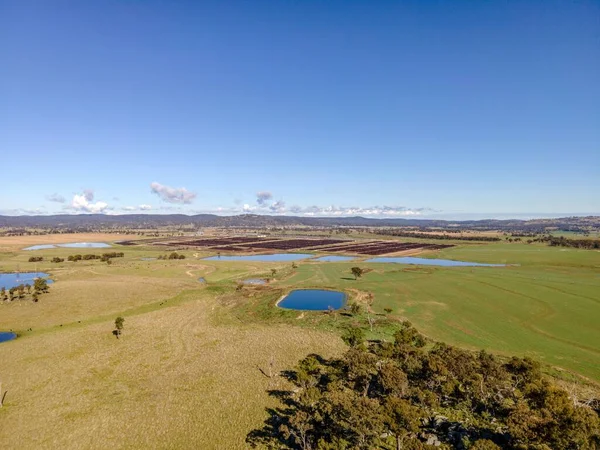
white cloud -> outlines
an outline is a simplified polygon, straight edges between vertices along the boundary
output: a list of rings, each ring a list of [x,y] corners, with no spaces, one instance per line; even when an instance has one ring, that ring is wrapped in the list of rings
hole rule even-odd
[[[164,201],[170,203],[189,204],[193,202],[197,195],[196,193],[190,191],[183,187],[179,188],[175,188],[163,185],[157,182],[153,182],[150,186],[151,188],[151,192],[157,195]]]
[[[104,213],[108,210],[111,209],[107,203],[102,201],[92,202],[94,195],[92,191],[86,190],[82,195],[75,194],[70,204],[64,208],[74,210],[79,212],[96,213]]]
[[[139,204],[139,209],[142,210],[151,210],[152,208],[152,206],[147,204],[141,204],[140,206]]]

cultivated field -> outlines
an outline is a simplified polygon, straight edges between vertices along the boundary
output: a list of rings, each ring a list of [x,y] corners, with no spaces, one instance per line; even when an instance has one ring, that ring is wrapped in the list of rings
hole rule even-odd
[[[0,331],[14,329],[22,335],[16,340],[0,344],[0,379],[8,392],[4,408],[0,408],[0,448],[246,448],[245,433],[261,424],[266,416],[265,408],[273,404],[265,390],[284,387],[281,377],[267,377],[271,361],[275,372],[292,366],[299,358],[313,352],[329,356],[344,351],[338,332],[350,323],[367,326],[367,313],[352,317],[278,310],[272,307],[281,293],[295,287],[323,287],[343,289],[365,306],[371,302],[369,316],[376,319],[372,336],[386,337],[397,319],[408,318],[427,336],[474,349],[482,348],[502,354],[533,355],[567,378],[570,372],[587,377],[593,385],[600,380],[600,252],[521,244],[466,244],[429,253],[425,256],[480,262],[518,264],[510,267],[421,267],[386,264],[366,264],[359,259],[348,263],[319,263],[301,260],[295,270],[287,263],[201,261],[192,256],[216,253],[201,247],[183,251],[187,259],[144,261],[140,258],[167,254],[165,247],[135,246],[114,247],[126,254],[109,265],[96,260],[54,264],[47,262],[53,256],[65,257],[77,253],[103,253],[104,249],[56,249],[31,252],[18,251],[21,247],[40,243],[121,240],[127,236],[78,234],[70,237],[63,235],[0,239],[0,271],[33,270],[36,264],[26,262],[31,255],[46,257],[36,268],[50,273],[56,282],[37,304],[30,301],[0,302]],[[236,290],[237,280],[271,277],[271,269],[277,269],[274,279],[265,287],[252,287]],[[124,335],[118,340],[111,334],[116,316],[126,317]],[[355,281],[349,271],[354,265],[371,270]],[[207,284],[198,283],[197,277],[206,277]]]

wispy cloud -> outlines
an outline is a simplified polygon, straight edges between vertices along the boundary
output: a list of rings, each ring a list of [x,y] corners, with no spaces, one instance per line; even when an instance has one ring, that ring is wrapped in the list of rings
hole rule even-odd
[[[277,213],[282,213],[286,212],[285,202],[281,200],[280,200],[273,203],[269,206],[269,210],[272,212]]]
[[[89,202],[93,202],[94,198],[94,191],[91,189],[84,189],[83,191],[83,195],[86,201],[87,200]]]
[[[23,215],[45,215],[49,213],[43,208],[45,207],[40,207],[33,209],[24,208],[10,209],[0,210],[0,215],[14,216]]]
[[[256,194],[256,200],[259,205],[264,205],[273,197],[271,192],[267,191],[261,191]]]
[[[311,216],[334,217],[362,216],[367,217],[396,217],[419,216],[426,213],[434,211],[429,208],[411,208],[403,206],[379,206],[359,207],[353,206],[347,207],[343,206],[339,207],[334,205],[326,206],[321,206],[313,205],[305,207],[294,206],[290,208],[290,212],[297,215]]]
[[[130,212],[135,211],[147,211],[152,209],[152,206],[147,204],[140,204],[142,205],[134,206],[125,206],[121,208],[121,210]]]
[[[48,195],[45,197],[47,201],[61,203],[65,203],[66,199],[61,195],[57,193],[53,193],[53,194]]]
[[[164,201],[169,203],[186,204],[191,204],[198,194],[190,191],[183,187],[179,188],[175,188],[164,185],[157,182],[153,182],[150,186],[151,188],[151,192],[157,195]]]

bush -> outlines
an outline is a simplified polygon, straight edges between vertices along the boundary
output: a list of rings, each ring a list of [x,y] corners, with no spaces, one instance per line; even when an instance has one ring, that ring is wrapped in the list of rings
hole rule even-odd
[[[358,327],[351,327],[346,330],[342,336],[342,340],[351,347],[358,347],[363,343],[365,339],[365,335],[363,329]]]

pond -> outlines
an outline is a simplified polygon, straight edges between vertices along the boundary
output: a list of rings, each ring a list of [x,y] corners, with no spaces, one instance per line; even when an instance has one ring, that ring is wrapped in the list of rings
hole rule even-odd
[[[2,288],[9,289],[18,286],[22,284],[29,284],[33,286],[35,278],[45,278],[49,276],[49,274],[41,272],[25,272],[23,273],[0,273],[0,289]],[[47,280],[48,284],[52,284],[52,280]]]
[[[18,336],[15,333],[11,332],[0,332],[0,343],[3,342],[9,341],[14,339]]]
[[[242,284],[253,285],[264,285],[266,284],[266,280],[262,279],[247,279],[242,281]]]
[[[465,267],[469,266],[496,267],[505,267],[505,264],[491,264],[471,262],[460,261],[440,259],[432,259],[413,257],[379,257],[366,260],[365,262],[380,263],[388,263],[409,264],[418,265],[441,266],[456,266]]]
[[[342,292],[316,289],[300,289],[292,291],[278,302],[277,306],[281,308],[299,310],[322,311],[327,311],[330,307],[336,310],[345,306],[346,300],[346,294]]]
[[[354,257],[347,256],[327,255],[329,256],[324,256],[313,259],[310,261],[327,262],[341,262],[353,260],[356,258]]]
[[[197,281],[201,283],[206,283],[206,279],[203,277],[199,277]]]
[[[157,260],[157,258],[155,257],[144,257],[140,259],[143,261],[150,261]]]
[[[312,254],[299,254],[280,253],[278,254],[250,255],[214,256],[202,259],[204,260],[213,261],[242,261],[265,262],[286,262],[309,258],[313,256]]]
[[[111,246],[110,244],[97,242],[79,242],[75,243],[55,244],[50,244],[34,245],[23,249],[26,250],[33,250],[52,249],[61,247],[66,248],[110,248]]]

